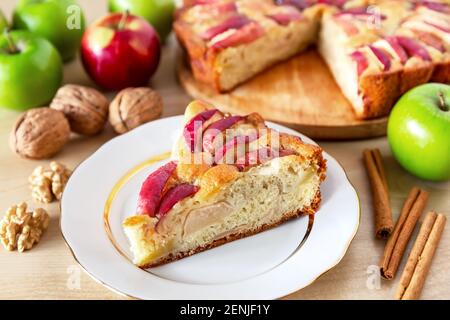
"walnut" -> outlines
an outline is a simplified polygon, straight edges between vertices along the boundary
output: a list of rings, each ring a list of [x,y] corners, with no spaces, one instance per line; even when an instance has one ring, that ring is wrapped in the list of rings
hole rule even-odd
[[[98,133],[103,129],[107,119],[109,101],[104,95],[95,89],[76,85],[67,85],[60,88],[57,93],[50,106],[52,108],[60,111],[65,114],[69,121],[72,131],[84,135],[94,135]]]
[[[163,110],[163,103],[162,98],[158,92],[146,87],[140,88],[127,88],[118,93],[109,108],[109,121],[116,132],[120,134],[124,133],[139,126],[140,125],[155,119],[161,115]]]
[[[72,172],[63,165],[57,162],[51,162],[50,164],[50,168],[53,173],[52,178],[52,192],[55,197],[57,200],[61,200],[62,194],[64,190],[66,184]]]
[[[13,151],[24,158],[39,159],[49,158],[59,152],[68,141],[70,137],[70,125],[62,112],[45,107],[41,108],[32,109],[26,112],[18,119],[11,132],[10,137],[10,146]]]
[[[71,171],[61,164],[57,162],[53,161],[50,164],[50,169],[45,169],[41,166],[36,167],[32,174],[30,175],[29,180],[30,185],[32,192],[32,196],[36,201],[44,203],[50,203],[55,199],[60,200],[65,186],[70,176]]]
[[[12,251],[17,248],[20,253],[26,250],[30,250],[33,246],[39,242],[43,233],[48,227],[50,219],[48,213],[43,209],[39,208],[31,212],[27,212],[27,204],[23,202],[8,209],[0,224],[0,241],[7,250]]]
[[[32,192],[32,196],[36,201],[44,203],[49,203],[53,201],[53,195],[51,187],[53,181],[45,175],[45,171],[43,167],[39,165],[33,172],[29,179],[30,184]]]

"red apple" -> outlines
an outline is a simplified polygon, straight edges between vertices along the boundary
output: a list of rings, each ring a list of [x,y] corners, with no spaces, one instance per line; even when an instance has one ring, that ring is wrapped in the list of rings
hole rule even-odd
[[[156,70],[160,59],[160,41],[156,32],[150,24],[145,20],[139,17],[131,15],[127,13],[121,14],[120,13],[106,16],[100,19],[88,28],[83,37],[81,47],[81,55],[84,67],[92,79],[99,85],[109,90],[119,90],[129,87],[134,87],[145,86]]]
[[[158,169],[147,177],[142,186],[139,194],[137,210],[137,214],[145,214],[154,217],[157,209],[161,201],[163,195],[163,191],[166,184],[169,179],[175,170],[177,166],[176,162],[172,161]]]
[[[161,219],[165,214],[173,208],[173,206],[182,200],[195,194],[199,190],[198,186],[187,184],[179,184],[167,191],[160,203],[157,215],[157,217]]]

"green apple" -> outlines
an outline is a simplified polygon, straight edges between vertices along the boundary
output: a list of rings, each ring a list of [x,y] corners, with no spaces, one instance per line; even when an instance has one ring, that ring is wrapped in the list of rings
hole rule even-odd
[[[27,31],[20,30],[0,35],[0,107],[18,110],[24,110],[35,107],[42,106],[49,102],[53,98],[61,83],[63,74],[61,57],[56,49],[50,42]]]
[[[401,97],[394,107],[389,118],[387,131],[388,139],[394,156],[405,169],[419,178],[435,181],[444,181],[450,179],[450,86],[445,84],[429,83],[417,87],[409,91]]]
[[[25,29],[45,38],[54,44],[60,53],[64,61],[68,61],[74,58],[79,49],[85,26],[85,20],[81,9],[74,0],[20,0],[15,10],[13,17],[13,29]]]
[[[8,23],[6,19],[1,10],[0,11],[0,33],[4,33],[2,32],[8,27]]]
[[[109,12],[124,12],[128,9],[131,14],[143,17],[156,29],[162,42],[164,43],[167,37],[171,32],[173,16],[175,5],[173,0],[109,0]]]

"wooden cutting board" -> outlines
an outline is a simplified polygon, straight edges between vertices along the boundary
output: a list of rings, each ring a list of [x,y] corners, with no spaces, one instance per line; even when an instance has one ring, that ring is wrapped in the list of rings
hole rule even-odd
[[[316,139],[339,140],[375,137],[385,135],[386,131],[387,117],[370,120],[360,120],[356,118],[350,104],[340,91],[325,63],[316,50],[311,49],[285,62],[278,64],[228,93],[220,94],[206,85],[200,83],[195,80],[189,67],[182,58],[178,59],[179,63],[177,70],[180,81],[188,94],[194,98],[206,100],[226,111],[239,114],[258,112],[266,119],[277,122],[290,127]]]

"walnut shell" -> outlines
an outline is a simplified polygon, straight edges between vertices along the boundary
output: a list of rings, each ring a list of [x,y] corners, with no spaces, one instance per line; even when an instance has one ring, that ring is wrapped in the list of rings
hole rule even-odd
[[[124,133],[139,126],[140,125],[155,119],[161,115],[163,110],[163,101],[161,95],[152,89],[145,87],[140,88],[127,88],[118,93],[118,94],[112,102],[109,108],[109,121],[116,132],[120,134]]]
[[[108,99],[101,93],[95,89],[76,85],[65,85],[59,89],[50,106],[52,108],[60,111],[64,113],[69,121],[72,131],[84,135],[94,135],[102,131],[107,120],[108,107],[109,103]]]
[[[18,119],[11,132],[10,137],[10,146],[13,151],[24,158],[39,159],[49,158],[61,150],[63,146],[67,143],[70,137],[70,128],[69,123],[62,112],[45,107],[41,108],[32,109],[26,112]]]

